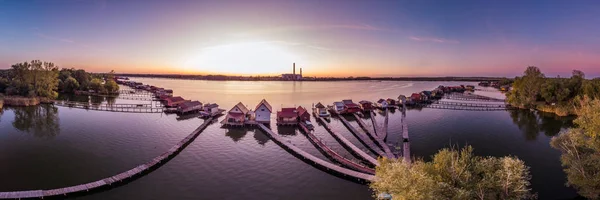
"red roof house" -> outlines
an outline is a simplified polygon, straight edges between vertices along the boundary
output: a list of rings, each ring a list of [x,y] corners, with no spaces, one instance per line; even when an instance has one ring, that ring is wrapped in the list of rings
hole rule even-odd
[[[297,112],[296,108],[282,108],[282,110],[277,112],[277,125],[293,125],[297,124],[298,113]]]
[[[360,110],[360,106],[357,104],[352,102],[352,100],[342,100],[342,102],[344,105],[344,109],[346,113],[352,113],[359,112]]]
[[[420,102],[422,99],[422,95],[421,95],[417,93],[413,93],[410,98],[413,102]]]
[[[298,118],[302,121],[306,121],[310,120],[310,114],[306,109],[301,106],[300,105],[297,109]]]
[[[177,97],[170,97],[165,99],[165,105],[168,107],[175,107],[179,105],[180,104],[184,103],[186,100],[179,96],[175,96]]]

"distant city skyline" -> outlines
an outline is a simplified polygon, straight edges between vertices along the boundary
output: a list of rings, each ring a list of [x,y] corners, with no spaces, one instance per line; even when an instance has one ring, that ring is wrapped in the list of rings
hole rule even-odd
[[[0,69],[9,68],[12,64],[37,59],[53,62],[61,67],[85,69],[94,72],[106,72],[114,70],[120,73],[256,75],[273,76],[289,73],[293,62],[307,76],[345,77],[349,76],[394,77],[421,76],[476,76],[513,77],[521,74],[528,65],[538,66],[547,76],[570,76],[572,70],[583,70],[588,77],[600,77],[600,1],[536,1],[337,1],[220,1],[180,0],[176,1],[136,0],[127,1],[99,0],[0,0]]]

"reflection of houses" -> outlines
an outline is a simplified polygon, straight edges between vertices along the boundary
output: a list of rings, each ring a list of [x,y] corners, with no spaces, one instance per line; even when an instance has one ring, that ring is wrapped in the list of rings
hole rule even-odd
[[[360,105],[363,111],[370,111],[374,109],[373,103],[369,101],[363,100],[359,102]]]
[[[270,104],[264,99],[256,106],[254,113],[255,111],[255,121],[259,123],[270,123],[272,108]]]
[[[377,104],[380,108],[384,109],[388,107],[388,103],[387,101],[383,99],[379,99],[377,102]]]
[[[282,108],[282,110],[277,112],[277,125],[296,125],[297,123],[298,114],[296,108]]]
[[[192,112],[196,112],[202,109],[202,103],[198,101],[187,101],[183,103],[181,103],[178,107],[178,112],[183,114],[184,113]]]
[[[353,100],[342,100],[342,102],[344,105],[344,111],[347,113],[352,113],[359,112],[360,110],[360,106],[352,101]]]
[[[230,110],[229,110],[225,118],[221,123],[225,125],[233,125],[240,126],[244,125],[247,115],[249,111],[246,106],[244,106],[241,102],[237,104]]]
[[[168,107],[176,107],[181,104],[185,102],[186,100],[179,96],[175,96],[177,97],[169,97],[165,99],[165,105]]]
[[[315,106],[317,114],[321,117],[326,117],[330,116],[325,106],[319,102]]]
[[[310,119],[310,114],[306,109],[301,106],[300,105],[297,109],[298,118],[302,121],[309,121]]]

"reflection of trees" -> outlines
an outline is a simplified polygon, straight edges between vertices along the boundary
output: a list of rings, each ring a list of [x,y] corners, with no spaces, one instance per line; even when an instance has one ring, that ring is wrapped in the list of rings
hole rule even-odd
[[[527,140],[535,140],[540,132],[544,132],[545,135],[550,136],[554,136],[558,134],[561,129],[571,127],[572,125],[572,119],[568,117],[559,117],[553,114],[549,113],[541,113],[537,114],[528,110],[522,110],[518,109],[516,110],[510,110],[510,115],[514,123],[518,126],[521,131],[523,131]]]
[[[51,138],[57,136],[60,132],[59,120],[58,113],[58,108],[50,105],[39,105],[41,106],[23,107],[19,107],[11,108],[15,115],[13,123],[13,127],[21,131],[32,133],[35,137],[46,138]]]

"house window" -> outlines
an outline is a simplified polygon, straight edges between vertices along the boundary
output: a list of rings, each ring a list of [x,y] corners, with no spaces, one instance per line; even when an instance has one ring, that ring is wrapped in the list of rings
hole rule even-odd
[[[264,107],[262,110],[261,108],[261,111],[265,111]]]

